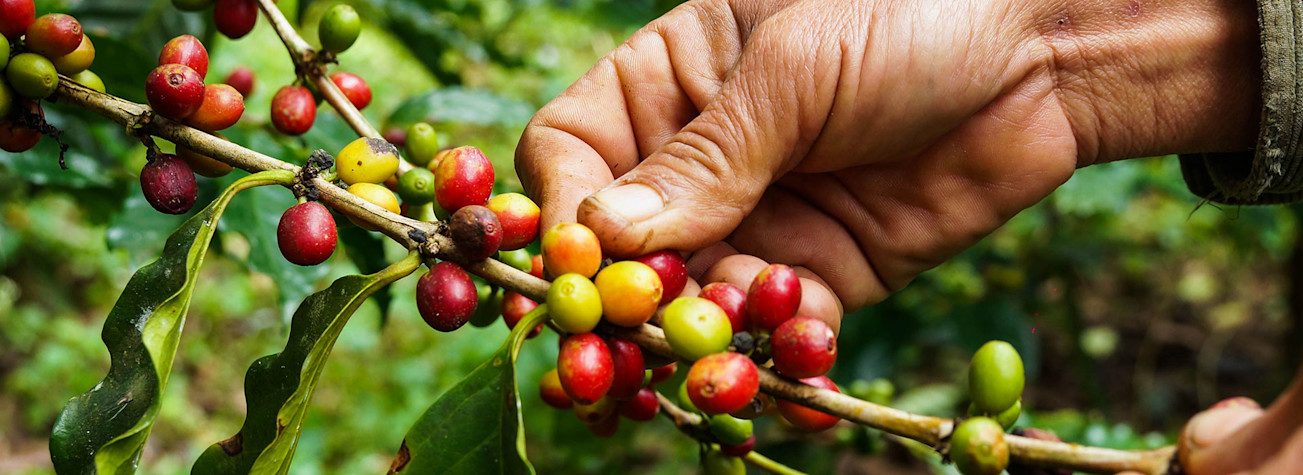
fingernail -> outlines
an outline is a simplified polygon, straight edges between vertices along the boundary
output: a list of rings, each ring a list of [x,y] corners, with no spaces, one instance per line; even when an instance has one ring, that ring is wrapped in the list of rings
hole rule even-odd
[[[622,185],[595,193],[591,198],[607,210],[622,217],[629,222],[638,222],[660,213],[665,207],[664,201],[660,194],[650,187],[641,184],[634,183]]]
[[[1227,408],[1238,407],[1258,409],[1262,407],[1255,401],[1247,397],[1240,396],[1225,399],[1211,406],[1208,410],[1215,410]]]
[[[1255,404],[1246,404],[1242,402],[1228,404],[1219,408],[1205,411],[1195,416],[1189,423],[1187,430],[1190,436],[1189,440],[1195,448],[1202,448],[1213,444],[1233,433],[1247,423],[1261,416],[1262,410]]]

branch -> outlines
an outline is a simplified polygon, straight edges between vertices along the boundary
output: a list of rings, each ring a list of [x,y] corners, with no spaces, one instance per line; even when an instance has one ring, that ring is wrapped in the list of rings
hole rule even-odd
[[[699,415],[683,410],[659,392],[655,392],[662,413],[683,433],[702,443],[713,443],[712,437],[706,421]],[[805,475],[804,473],[786,466],[753,450],[744,456],[743,460],[771,473],[779,475]]]

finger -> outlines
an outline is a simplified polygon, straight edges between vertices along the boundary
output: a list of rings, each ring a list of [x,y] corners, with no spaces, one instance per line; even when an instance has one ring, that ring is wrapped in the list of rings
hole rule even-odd
[[[1296,431],[1275,455],[1265,463],[1253,472],[1258,475],[1293,474],[1303,473],[1303,431]]]
[[[705,274],[708,269],[722,258],[739,253],[733,247],[725,242],[720,242],[692,253],[688,258],[686,265],[689,276],[700,278]]]
[[[1193,475],[1230,473],[1254,468],[1281,450],[1282,444],[1303,425],[1303,378],[1297,377],[1291,386],[1265,411],[1232,405],[1201,413],[1191,420],[1184,431],[1179,453],[1183,467]]]

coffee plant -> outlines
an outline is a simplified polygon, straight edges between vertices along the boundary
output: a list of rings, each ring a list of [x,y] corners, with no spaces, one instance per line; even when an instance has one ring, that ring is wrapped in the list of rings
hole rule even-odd
[[[315,49],[272,0],[172,0],[176,9],[209,13],[216,30],[233,39],[248,35],[259,21],[271,25],[287,53],[297,78],[290,84],[266,84],[255,69],[238,67],[221,80],[210,73],[209,52],[196,36],[178,35],[159,50],[157,66],[129,92],[110,91],[94,72],[95,48],[76,18],[59,12],[36,16],[33,0],[4,0],[0,2],[4,79],[0,84],[0,145],[8,152],[27,152],[44,136],[66,149],[59,130],[44,120],[44,107],[85,109],[119,125],[145,148],[139,192],[158,213],[185,214],[206,203],[172,232],[160,256],[134,273],[104,323],[102,336],[113,362],[102,382],[67,403],[52,429],[49,452],[59,473],[125,473],[135,471],[155,424],[168,424],[160,409],[177,354],[185,318],[218,225],[248,189],[276,185],[296,199],[262,240],[274,238],[281,258],[307,272],[342,248],[361,254],[378,241],[345,237],[382,235],[408,249],[406,257],[361,275],[346,275],[296,304],[284,350],[255,360],[244,377],[247,417],[237,433],[216,441],[194,461],[192,473],[287,473],[294,458],[322,371],[345,325],[368,297],[387,298],[386,286],[422,270],[412,298],[422,320],[437,332],[457,332],[467,324],[486,327],[501,318],[512,330],[502,347],[419,414],[402,440],[395,440],[390,473],[531,473],[519,398],[537,398],[557,410],[572,411],[594,437],[609,437],[626,423],[650,423],[658,413],[698,444],[705,473],[745,473],[745,464],[776,473],[800,473],[759,453],[753,420],[768,418],[812,435],[839,425],[859,425],[922,443],[968,475],[1038,468],[1110,473],[1127,470],[1165,474],[1173,465],[1174,447],[1131,451],[1063,443],[1048,433],[1016,425],[1023,410],[1023,359],[1010,343],[990,341],[973,355],[968,374],[970,415],[959,419],[929,416],[890,407],[893,386],[881,380],[842,390],[827,375],[838,358],[838,335],[826,322],[798,314],[801,286],[794,269],[778,263],[761,270],[746,289],[726,283],[688,285],[686,263],[680,253],[668,250],[617,262],[604,258],[597,236],[582,224],[565,223],[540,231],[539,208],[529,196],[504,190],[486,153],[473,146],[441,142],[438,128],[421,121],[381,133],[360,112],[385,90],[373,90],[361,76],[336,65],[365,32],[357,10],[336,4],[320,18]],[[275,90],[267,115],[274,131],[304,138],[298,157],[272,157],[217,134],[239,122],[247,111],[245,99],[256,90]],[[557,359],[537,387],[517,387],[517,363],[523,344],[553,345],[539,333],[552,333],[561,341]],[[318,105],[334,109],[356,136],[340,149],[319,149],[312,143]],[[202,181],[220,178],[238,168],[237,177],[210,201],[201,200]],[[664,384],[677,373],[684,377],[681,385]]]

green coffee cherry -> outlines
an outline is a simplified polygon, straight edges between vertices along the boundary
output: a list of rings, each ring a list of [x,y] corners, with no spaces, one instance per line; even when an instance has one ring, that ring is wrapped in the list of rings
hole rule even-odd
[[[1024,386],[1024,369],[1022,359],[1012,345],[1003,341],[990,341],[981,347],[971,359],[968,373],[970,394],[973,403],[985,414],[999,414],[1010,408],[1020,399]]]
[[[8,65],[10,52],[10,41],[2,35],[0,35],[0,70],[2,70]]]
[[[1011,429],[1017,421],[1021,414],[1022,406],[1021,398],[1015,404],[1004,411],[994,416],[995,420],[1006,430]]]
[[[724,311],[711,301],[696,297],[681,297],[676,299],[665,308],[662,323],[666,339],[675,353],[690,360],[696,360],[711,354],[725,351],[732,340],[732,329],[730,321]]]
[[[679,386],[678,394],[679,406],[684,410],[695,413],[700,413],[700,411],[691,400],[688,394],[686,381]]]
[[[997,475],[1004,471],[1009,462],[1009,451],[1004,436],[1004,432],[999,423],[988,417],[975,417],[965,421],[956,428],[951,436],[949,454],[957,469],[964,475]]]
[[[703,473],[706,475],[745,475],[746,471],[745,465],[741,458],[729,456],[724,454],[718,450],[712,449],[706,453],[703,463]]]
[[[752,421],[744,419],[740,419],[727,414],[718,414],[710,417],[709,424],[712,434],[717,438],[719,442],[730,445],[740,445],[746,442],[753,434],[753,425]]]
[[[524,272],[529,272],[532,265],[532,257],[527,249],[518,249],[511,251],[500,251],[498,259],[503,262],[515,268]]]
[[[89,70],[84,70],[70,77],[72,80],[86,87],[101,93],[106,93],[106,88],[102,79],[95,73]]]
[[[429,123],[419,122],[411,125],[407,130],[405,145],[407,153],[407,160],[418,167],[427,167],[439,150],[439,145],[437,135],[433,127]]]
[[[322,18],[319,24],[319,36],[323,50],[335,53],[343,52],[351,46],[359,36],[361,28],[361,20],[357,13],[351,6],[340,4],[330,8]]]
[[[44,57],[33,53],[24,53],[13,57],[5,71],[9,83],[18,94],[30,99],[44,99],[53,94],[58,84],[58,74],[52,62]]]
[[[427,169],[418,167],[401,174],[398,179],[397,192],[404,202],[410,205],[418,205],[434,201],[435,181],[434,173]]]
[[[601,301],[597,288],[590,280],[579,274],[569,273],[556,278],[549,288],[546,299],[551,317],[560,328],[571,333],[584,333],[592,331],[600,321],[602,313]]]
[[[0,79],[0,118],[7,117],[14,111],[15,101],[15,93],[8,83],[2,79]]]

